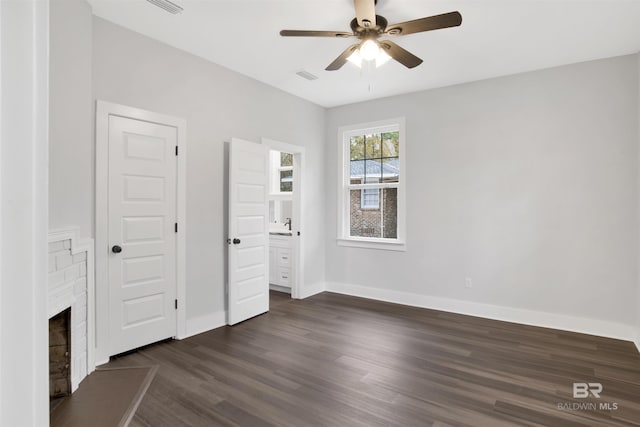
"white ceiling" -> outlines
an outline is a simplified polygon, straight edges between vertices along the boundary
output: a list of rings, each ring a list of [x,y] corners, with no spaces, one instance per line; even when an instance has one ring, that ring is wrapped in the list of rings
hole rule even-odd
[[[352,0],[171,0],[185,8],[182,14],[172,15],[144,0],[90,0],[95,15],[189,52],[325,107],[329,107],[393,95],[594,59],[640,52],[640,0],[378,0],[377,14],[386,17],[390,24],[457,10],[463,15],[462,27],[397,37],[393,40],[425,61],[412,71],[393,61],[366,73],[349,63],[340,70],[328,72],[323,69],[354,41],[350,39],[315,38],[286,38],[278,36],[281,29],[299,29],[348,31],[350,21],[355,15]],[[316,81],[307,81],[294,73],[303,69],[319,77]]]

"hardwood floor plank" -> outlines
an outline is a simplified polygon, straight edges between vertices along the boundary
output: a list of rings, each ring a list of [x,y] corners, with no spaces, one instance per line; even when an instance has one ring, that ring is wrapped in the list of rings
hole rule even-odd
[[[224,327],[183,340],[156,344],[111,361],[111,366],[158,365],[158,372],[132,422],[133,426],[323,426],[640,426],[640,356],[632,343],[574,333],[417,308],[327,293],[318,294],[301,302],[273,292],[270,312],[232,327]],[[598,382],[603,384],[601,399],[573,399],[573,382]],[[618,409],[575,410],[558,404],[617,402]]]

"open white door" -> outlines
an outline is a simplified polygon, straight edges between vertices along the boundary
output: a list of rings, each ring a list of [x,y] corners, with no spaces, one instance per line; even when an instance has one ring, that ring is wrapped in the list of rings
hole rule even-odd
[[[268,281],[269,269],[268,198],[268,147],[263,145],[233,138],[229,149],[229,228],[228,232],[229,254],[228,315],[228,324],[232,325],[268,311],[269,307],[269,286]]]

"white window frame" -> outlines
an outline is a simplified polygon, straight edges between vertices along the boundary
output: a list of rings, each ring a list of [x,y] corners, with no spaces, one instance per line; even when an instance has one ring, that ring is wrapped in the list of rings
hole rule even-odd
[[[363,188],[361,191],[361,209],[366,210],[376,210],[380,209],[380,189],[376,188],[377,189]],[[368,192],[372,192],[372,190],[377,191],[376,196],[376,201],[375,205],[372,204],[368,206],[365,202]],[[379,183],[379,178],[366,178],[364,183]]]
[[[281,190],[280,183],[281,185],[280,178],[281,172],[286,171],[293,171],[295,167],[291,166],[281,166],[281,151],[271,150],[270,153],[270,159],[272,167],[271,184],[271,195],[284,195],[289,196],[293,193],[290,191],[286,192]]]
[[[406,167],[406,142],[405,117],[400,117],[380,121],[344,126],[338,129],[338,166],[337,241],[338,246],[344,246],[387,250],[406,251],[406,205],[405,201],[407,172]],[[350,184],[350,137],[367,133],[382,133],[396,130],[399,131],[399,156],[400,174],[398,183]],[[357,237],[350,235],[350,190],[355,189],[366,189],[369,188],[381,189],[388,188],[397,188],[397,221],[398,233],[396,239],[384,238]]]

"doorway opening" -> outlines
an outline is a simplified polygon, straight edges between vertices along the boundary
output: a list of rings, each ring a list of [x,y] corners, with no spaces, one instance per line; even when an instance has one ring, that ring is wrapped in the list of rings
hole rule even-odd
[[[269,160],[269,175],[270,179],[269,194],[269,286],[271,290],[291,294],[292,276],[292,259],[293,224],[298,222],[299,218],[294,218],[292,207],[293,201],[293,168],[294,154],[283,151],[270,150]]]
[[[303,216],[301,205],[302,196],[302,183],[304,148],[299,146],[266,139],[261,141],[270,148],[269,161],[269,289],[290,294],[292,298],[300,298],[303,281],[302,242],[303,232],[302,228]]]

